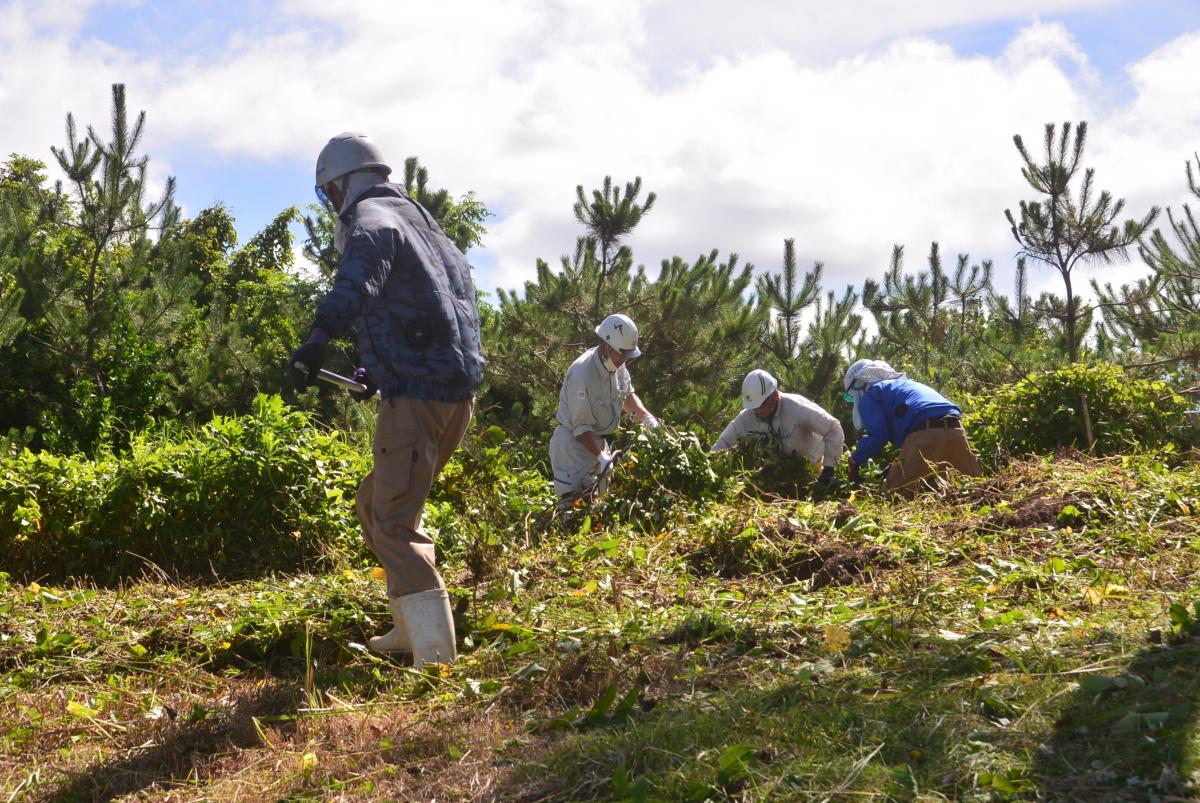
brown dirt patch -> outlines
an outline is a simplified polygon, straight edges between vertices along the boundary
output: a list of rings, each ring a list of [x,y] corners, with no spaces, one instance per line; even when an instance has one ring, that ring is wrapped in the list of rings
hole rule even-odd
[[[870,582],[878,569],[895,567],[896,562],[888,552],[877,545],[843,540],[830,533],[798,527],[785,518],[764,522],[745,522],[731,532],[712,535],[686,557],[696,572],[733,579],[754,576],[778,576],[794,581],[809,581],[813,589]],[[848,517],[858,512],[848,504],[842,512]],[[742,535],[751,524],[754,528],[754,535]]]
[[[870,582],[876,569],[895,566],[895,562],[888,553],[879,546],[841,541],[829,534],[796,528],[785,520],[775,523],[777,529],[773,535],[796,546],[786,555],[780,569],[785,576],[798,581],[808,580],[814,590],[826,587]]]

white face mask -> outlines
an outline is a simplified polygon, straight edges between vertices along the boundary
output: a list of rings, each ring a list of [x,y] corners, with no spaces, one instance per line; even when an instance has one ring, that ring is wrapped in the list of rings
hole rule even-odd
[[[855,428],[859,430],[863,430],[865,426],[860,415],[859,404],[865,392],[864,390],[852,387],[848,392],[854,399],[852,411],[852,417]]]
[[[348,227],[339,219],[336,225],[333,237],[333,246],[339,254],[343,254],[348,236]]]
[[[601,352],[601,362],[605,369],[610,373],[615,373],[618,367],[611,360],[606,351],[602,349]]]

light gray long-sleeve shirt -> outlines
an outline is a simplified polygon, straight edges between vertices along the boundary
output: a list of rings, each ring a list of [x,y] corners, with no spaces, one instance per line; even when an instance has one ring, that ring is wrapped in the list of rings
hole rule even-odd
[[[844,434],[840,422],[817,404],[798,394],[781,393],[779,405],[770,420],[759,420],[753,410],[743,410],[723,431],[711,449],[715,451],[731,448],[743,437],[751,436],[759,438],[789,454],[797,454],[805,457],[815,464],[824,460],[824,466],[835,466],[840,458],[844,442]]]
[[[624,364],[611,374],[602,363],[598,348],[594,347],[583,353],[567,370],[561,390],[556,420],[575,437],[589,431],[601,436],[612,433],[617,429],[624,404],[634,390],[629,372]]]

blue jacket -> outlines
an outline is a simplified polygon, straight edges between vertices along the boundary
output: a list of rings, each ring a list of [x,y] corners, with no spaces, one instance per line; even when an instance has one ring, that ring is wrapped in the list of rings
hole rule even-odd
[[[858,402],[859,412],[866,434],[860,438],[852,455],[854,462],[861,465],[876,457],[888,441],[900,446],[916,425],[928,420],[949,415],[961,415],[961,410],[930,387],[905,377],[881,381],[868,388]]]
[[[365,191],[341,216],[349,231],[332,289],[318,305],[315,325],[334,337],[355,325],[363,364],[385,398],[401,396],[456,403],[470,398],[482,382],[484,369],[476,295],[469,264],[428,213],[397,184],[382,183]]]

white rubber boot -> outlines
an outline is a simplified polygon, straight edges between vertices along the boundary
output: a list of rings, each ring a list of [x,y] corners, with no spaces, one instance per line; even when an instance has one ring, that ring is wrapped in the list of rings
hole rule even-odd
[[[385,654],[404,653],[411,653],[413,649],[408,630],[398,598],[389,598],[389,605],[394,625],[392,629],[384,635],[370,638],[368,644],[371,650]]]
[[[402,596],[395,599],[407,627],[412,646],[414,668],[419,669],[426,663],[453,664],[456,659],[456,645],[454,628],[448,593],[445,589],[435,589]]]

